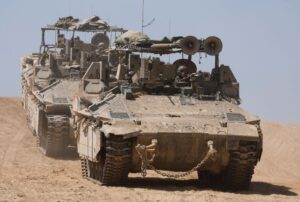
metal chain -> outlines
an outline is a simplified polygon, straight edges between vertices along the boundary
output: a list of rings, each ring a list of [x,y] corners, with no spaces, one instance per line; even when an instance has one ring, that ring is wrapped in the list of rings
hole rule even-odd
[[[148,168],[154,171],[158,174],[165,177],[172,179],[176,179],[184,177],[188,175],[202,167],[202,166],[206,164],[206,162],[210,159],[215,160],[215,158],[214,158],[217,151],[213,148],[213,141],[209,141],[207,142],[209,149],[207,153],[203,159],[194,167],[190,170],[186,172],[178,174],[172,174],[167,172],[163,172],[155,168],[151,163],[152,163],[155,156],[152,156],[151,161],[148,160],[146,146],[142,145],[138,145],[136,148],[137,151],[142,161],[141,166],[141,175],[144,177],[146,177],[147,173],[147,168]]]

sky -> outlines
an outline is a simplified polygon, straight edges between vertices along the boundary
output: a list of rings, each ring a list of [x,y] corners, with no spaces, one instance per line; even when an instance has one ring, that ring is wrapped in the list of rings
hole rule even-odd
[[[154,22],[144,30],[151,38],[160,39],[166,36],[193,35],[199,38],[204,38],[214,35],[222,39],[223,47],[220,57],[220,62],[230,66],[240,84],[240,93],[242,100],[241,107],[263,119],[289,123],[300,124],[300,68],[299,64],[300,52],[300,0],[267,0],[263,1],[255,0],[251,1],[223,0],[145,0],[145,24],[155,18]],[[20,96],[20,74],[19,69],[20,57],[38,51],[41,38],[40,28],[48,24],[52,24],[60,17],[72,15],[78,18],[85,18],[96,14],[112,25],[116,25],[128,29],[141,30],[142,18],[142,0],[31,0],[2,0],[0,4],[0,96]],[[210,59],[203,56],[199,65],[199,57],[195,59],[200,70],[210,70],[212,66]]]

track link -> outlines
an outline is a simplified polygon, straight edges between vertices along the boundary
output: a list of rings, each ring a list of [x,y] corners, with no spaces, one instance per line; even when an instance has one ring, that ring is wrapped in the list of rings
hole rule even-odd
[[[257,163],[258,157],[257,149],[257,145],[248,143],[240,146],[238,150],[230,151],[230,158],[229,163],[226,169],[222,172],[218,174],[214,174],[208,171],[204,170],[204,171],[200,170],[198,171],[199,185],[202,187],[215,187],[230,191],[247,190],[251,182],[251,179],[254,172],[254,168]]]
[[[45,133],[44,134],[40,134],[37,136],[38,138],[37,142],[41,149],[43,153],[47,156],[55,157],[59,156],[63,154],[68,144],[69,126],[69,120],[68,116],[60,115],[48,115],[47,118],[47,129]]]
[[[228,166],[224,173],[224,178],[223,176],[224,184],[224,188],[227,190],[237,191],[238,190],[246,190],[249,188],[251,181],[252,176],[254,172],[254,168],[257,163],[258,158],[257,155],[257,146],[254,144],[248,144],[244,145],[240,145],[239,150],[230,152],[230,161]]]
[[[81,169],[82,177],[88,177],[87,164],[87,160],[85,158],[81,157],[80,156],[81,165]]]
[[[131,140],[124,140],[121,138],[114,137],[107,140],[105,150],[100,157],[100,162],[95,162],[91,161],[85,158],[82,159],[81,168],[83,177],[87,177],[91,181],[95,183],[99,183],[103,185],[119,185],[127,181],[128,176],[131,158]]]
[[[106,144],[106,157],[104,166],[102,179],[102,183],[108,185],[117,185],[122,183],[126,181],[128,176],[131,157],[131,142],[127,141],[122,141],[124,140],[115,138],[117,139],[112,139],[107,141]]]

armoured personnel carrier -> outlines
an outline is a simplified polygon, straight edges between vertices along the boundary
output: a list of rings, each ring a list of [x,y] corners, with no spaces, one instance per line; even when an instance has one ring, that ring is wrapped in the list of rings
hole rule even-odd
[[[107,51],[110,45],[110,40],[108,36],[111,33],[123,32],[123,30],[115,27],[110,27],[106,22],[95,16],[82,20],[71,17],[60,18],[54,25],[48,25],[47,27],[41,28],[42,36],[39,53],[34,53],[28,56],[23,57],[21,63],[22,97],[23,106],[26,112],[29,125],[38,140],[38,145],[44,154],[48,156],[57,156],[62,155],[68,145],[76,145],[72,125],[70,121],[72,102],[73,97],[78,93],[80,80],[91,63],[101,60],[107,56]],[[87,40],[91,38],[87,43],[83,39]]]
[[[229,66],[219,64],[219,54],[222,49],[222,43],[220,39],[213,36],[202,40],[192,36],[167,38],[160,40],[152,40],[142,33],[129,31],[116,40],[115,47],[109,51],[113,57],[109,57],[108,63],[104,61],[93,63],[81,79],[80,94],[74,99],[73,106],[74,119],[77,141],[77,148],[80,156],[83,176],[106,185],[119,185],[126,182],[129,172],[140,172],[145,178],[148,168],[166,177],[175,178],[187,175],[194,171],[198,172],[199,184],[206,185],[214,183],[222,184],[225,189],[234,190],[248,189],[255,166],[260,159],[262,152],[262,135],[259,119],[240,108],[239,85]],[[214,56],[215,60],[211,73],[198,70],[192,58],[195,53],[200,53]],[[158,56],[177,53],[180,57],[172,63],[165,62]]]

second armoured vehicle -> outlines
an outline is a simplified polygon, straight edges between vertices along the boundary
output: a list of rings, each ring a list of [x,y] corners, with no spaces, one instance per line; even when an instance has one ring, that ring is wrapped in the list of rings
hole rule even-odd
[[[82,161],[82,174],[90,179],[98,181],[106,185],[118,185],[125,182],[129,172],[141,172],[145,177],[147,169],[151,169],[164,176],[176,178],[189,174],[194,171],[198,172],[199,179],[202,184],[216,182],[231,190],[248,189],[254,169],[262,154],[262,133],[260,129],[260,120],[256,117],[240,108],[239,85],[229,66],[219,64],[219,54],[222,49],[222,41],[216,37],[201,39],[192,36],[167,38],[159,41],[150,39],[142,33],[129,31],[123,34],[116,42],[115,47],[109,51],[108,61],[93,62],[80,81],[80,93],[73,101],[73,109],[78,151]],[[201,53],[214,56],[215,62],[212,72],[205,72],[198,70],[191,57],[197,53]],[[156,57],[165,54],[179,55],[178,59],[171,63],[163,61],[163,57]],[[170,171],[180,172],[176,174],[167,173]]]
[[[71,17],[60,18],[54,25],[50,25],[41,29],[42,33],[42,39],[39,53],[34,53],[28,56],[23,57],[21,62],[22,98],[23,105],[26,111],[29,126],[37,137],[40,149],[48,156],[60,156],[68,145],[76,145],[72,124],[70,121],[72,102],[73,97],[78,93],[80,81],[90,63],[101,60],[102,57],[107,57],[107,51],[110,44],[109,33],[123,32],[122,29],[110,27],[106,22],[95,16],[82,20],[77,19]],[[84,42],[80,37],[84,39],[91,38],[89,42]]]

